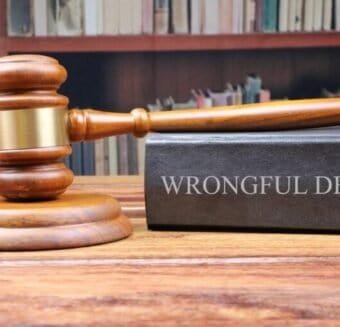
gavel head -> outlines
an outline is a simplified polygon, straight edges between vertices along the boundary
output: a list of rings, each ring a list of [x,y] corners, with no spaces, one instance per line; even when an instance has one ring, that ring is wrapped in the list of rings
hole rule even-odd
[[[69,99],[57,93],[58,88],[66,80],[67,74],[65,69],[54,59],[48,57],[36,55],[14,55],[0,58],[0,195],[10,200],[20,201],[39,200],[54,198],[63,193],[73,180],[73,173],[63,164],[63,158],[71,154],[67,131],[66,112]]]

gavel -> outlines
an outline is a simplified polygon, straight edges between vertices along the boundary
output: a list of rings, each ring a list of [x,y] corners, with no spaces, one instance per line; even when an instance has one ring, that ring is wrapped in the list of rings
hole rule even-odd
[[[93,140],[104,137],[129,133],[141,138],[149,132],[166,132],[193,131],[197,132],[216,131],[232,132],[237,131],[259,131],[280,130],[335,125],[340,123],[340,99],[323,99],[296,101],[281,101],[264,104],[258,104],[200,109],[190,109],[151,113],[141,108],[134,109],[129,113],[111,113],[88,109],[82,110],[77,109],[67,110],[68,98],[57,93],[58,88],[66,80],[67,72],[54,58],[38,55],[13,55],[0,58],[0,195],[10,200],[19,201],[53,199],[62,194],[73,181],[73,174],[63,163],[62,159],[71,154],[70,142]]]
[[[66,79],[68,73],[54,58],[38,55],[13,55],[0,58],[0,250],[35,250],[68,248],[112,242],[128,237],[132,231],[131,225],[122,211],[118,202],[108,195],[63,193],[73,181],[73,173],[64,164],[63,159],[72,153],[70,142],[93,140],[109,136],[131,133],[138,137],[142,137],[150,132],[197,132],[220,131],[224,132],[281,130],[336,125],[340,123],[340,99],[321,99],[297,101],[284,101],[236,106],[199,109],[190,109],[151,113],[141,108],[134,109],[129,113],[111,113],[88,109],[82,110],[76,109],[68,110],[68,98],[56,92]]]

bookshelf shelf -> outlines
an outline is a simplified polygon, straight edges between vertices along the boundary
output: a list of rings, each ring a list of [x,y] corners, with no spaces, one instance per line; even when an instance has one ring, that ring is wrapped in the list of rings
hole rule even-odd
[[[322,32],[320,33],[295,33],[273,34],[258,34],[194,36],[192,35],[166,35],[162,36],[158,35],[148,36],[107,36],[83,37],[5,37],[1,42],[3,52],[13,53],[34,52],[150,52],[173,51],[236,50],[273,49],[307,48],[340,47],[340,32]]]

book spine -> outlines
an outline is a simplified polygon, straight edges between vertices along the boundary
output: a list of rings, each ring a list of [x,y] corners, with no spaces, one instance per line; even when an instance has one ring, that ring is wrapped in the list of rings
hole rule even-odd
[[[48,35],[47,28],[47,4],[46,0],[34,0],[33,4],[34,8],[33,13],[34,11],[33,17],[34,15],[34,28],[35,36],[42,37],[44,37]]]
[[[340,31],[340,0],[335,0],[335,27],[337,31]]]
[[[250,33],[255,32],[256,12],[256,0],[245,0],[245,9],[244,28],[244,32],[246,33]]]
[[[153,0],[143,0],[142,13],[142,30],[143,34],[152,34],[154,31],[153,12],[154,12],[153,4]]]
[[[332,20],[333,5],[333,1],[331,0],[324,0],[323,13],[323,30],[325,31],[329,31],[331,30]]]
[[[313,26],[314,8],[314,0],[305,0],[304,7],[304,15],[303,30],[307,32],[312,32],[313,30]]]
[[[97,35],[97,27],[98,25],[97,20],[98,16],[97,11],[97,2],[92,0],[84,0],[84,34],[88,36],[92,36]]]
[[[204,3],[204,11],[203,30],[203,34],[210,35],[214,35],[219,34],[219,0],[205,0]]]
[[[295,0],[294,1],[290,0],[292,1],[289,1],[288,12],[288,31],[291,32],[295,32],[296,24],[296,4],[297,4]]]
[[[7,0],[7,34],[10,36],[33,36],[33,11],[32,4],[30,0],[26,0],[14,1]]]
[[[140,0],[129,0],[130,2],[130,6],[131,26],[131,34],[136,35],[138,35],[142,34],[143,22],[143,2]]]
[[[128,136],[126,135],[121,135],[117,137],[118,139],[118,171],[119,175],[129,175],[129,165],[128,146]]]
[[[83,174],[83,166],[82,168],[83,159],[81,147],[81,143],[72,143],[72,154],[70,158],[70,160],[71,166],[73,171],[76,176],[82,176]]]
[[[119,16],[120,18],[120,0],[103,0],[103,33],[106,35],[118,35],[120,26],[119,25],[120,21]]]
[[[100,139],[100,140],[95,141],[95,171],[97,176],[105,176],[105,157],[104,159],[105,154],[105,150],[104,139]]]
[[[82,163],[83,165],[82,170],[84,175],[95,175],[95,146],[94,142],[83,142],[82,145],[82,157],[83,159]]]
[[[172,0],[172,9],[171,7],[172,13],[172,29],[173,33],[178,34],[188,34],[189,30],[189,24],[188,5],[188,1],[186,0]]]
[[[57,34],[60,36],[78,36],[83,34],[83,11],[84,13],[83,7],[84,3],[80,0],[70,0],[66,2],[61,0],[58,0],[57,11]]]
[[[138,169],[139,175],[144,175],[145,169],[145,146],[146,138],[144,137],[145,138],[140,138],[137,140],[138,156]]]
[[[102,35],[104,34],[104,30],[103,13],[104,9],[103,4],[103,0],[98,0],[96,1],[97,13],[96,11],[97,15],[96,21],[97,23],[96,29],[97,31],[97,35]]]
[[[323,0],[315,0],[314,2],[314,6],[313,25],[313,31],[321,31],[322,29],[322,25],[323,7]]]
[[[203,13],[202,6],[202,1],[204,0],[191,0],[190,5],[190,30],[191,34],[195,34],[197,35],[201,34],[202,30],[202,18],[203,20],[202,13]]]
[[[169,30],[169,21],[170,7],[169,0],[155,0],[154,14],[155,34],[160,34],[160,35],[164,34],[168,34]]]
[[[263,0],[256,0],[256,4],[255,17],[256,17],[255,22],[255,28],[256,32],[262,32],[262,22],[263,16],[262,18],[263,10]]]
[[[296,4],[295,11],[296,9],[295,18],[295,31],[302,31],[303,15],[303,0],[296,0]]]
[[[288,32],[288,17],[289,5],[288,0],[280,0],[279,9],[279,32]]]
[[[118,154],[117,137],[115,136],[108,138],[109,154],[109,174],[112,176],[118,175]]]
[[[58,6],[59,2],[56,0],[46,0],[47,12],[47,32],[48,36],[53,36],[57,35],[57,24]]]

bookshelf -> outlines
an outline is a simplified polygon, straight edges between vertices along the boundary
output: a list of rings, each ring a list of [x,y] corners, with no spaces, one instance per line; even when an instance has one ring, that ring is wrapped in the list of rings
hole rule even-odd
[[[132,51],[139,52],[188,51],[207,51],[230,50],[280,49],[338,47],[340,46],[340,32],[320,32],[318,33],[299,33],[261,34],[257,33],[237,35],[213,35],[209,36],[181,35],[123,36],[68,37],[4,37],[0,40],[0,44],[4,44],[5,52],[117,52],[128,52]]]

